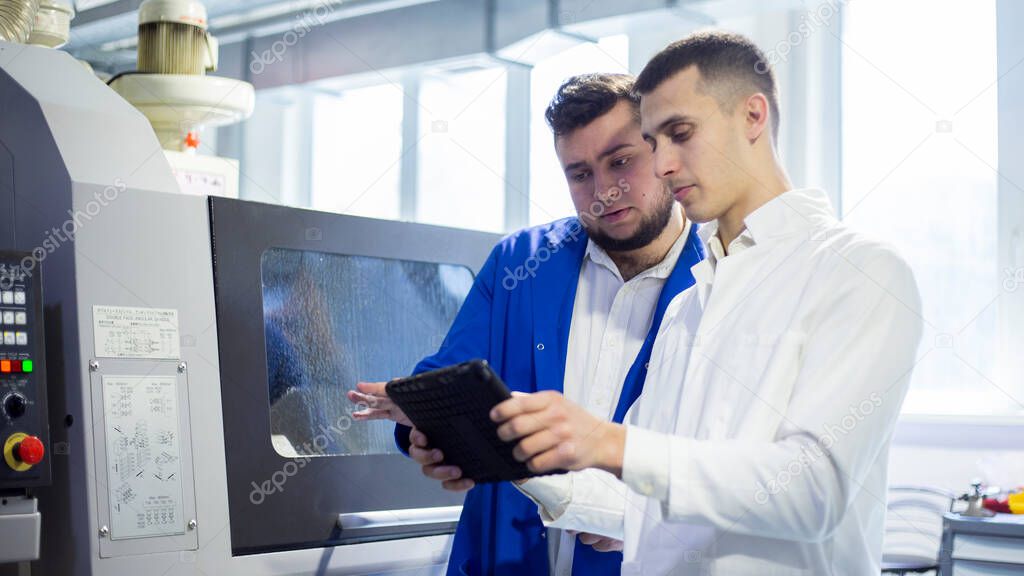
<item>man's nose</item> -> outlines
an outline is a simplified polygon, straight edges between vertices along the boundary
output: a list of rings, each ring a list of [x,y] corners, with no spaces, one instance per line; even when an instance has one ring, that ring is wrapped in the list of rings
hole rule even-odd
[[[617,180],[611,177],[597,177],[595,180],[595,196],[597,200],[608,206],[619,200],[623,192]]]
[[[654,159],[653,163],[656,176],[660,179],[664,179],[669,177],[677,172],[679,168],[679,164],[677,156],[663,146],[653,151]]]

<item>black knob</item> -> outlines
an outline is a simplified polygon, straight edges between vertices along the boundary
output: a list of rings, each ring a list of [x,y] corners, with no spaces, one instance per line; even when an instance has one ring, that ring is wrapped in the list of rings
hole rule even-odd
[[[5,398],[3,404],[3,409],[8,416],[12,418],[17,418],[23,415],[26,409],[26,400],[24,396],[18,393],[12,393]]]

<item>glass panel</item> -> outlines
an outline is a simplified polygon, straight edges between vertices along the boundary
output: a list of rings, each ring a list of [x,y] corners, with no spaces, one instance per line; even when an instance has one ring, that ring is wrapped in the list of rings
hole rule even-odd
[[[359,381],[382,381],[409,374],[417,362],[439,348],[473,282],[471,270],[460,266],[270,248],[262,257],[263,312],[268,364],[271,430],[274,447],[282,456],[313,455],[359,455],[396,453],[391,422],[354,422],[349,417],[353,408],[345,395]]]

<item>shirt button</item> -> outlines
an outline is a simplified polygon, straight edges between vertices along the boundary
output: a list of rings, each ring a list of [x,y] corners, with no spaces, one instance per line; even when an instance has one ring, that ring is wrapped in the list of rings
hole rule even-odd
[[[543,343],[538,343],[536,347],[536,348],[538,351],[542,351],[546,348],[545,347]]]
[[[653,493],[653,485],[649,482],[642,482],[639,487],[642,494],[649,496]]]

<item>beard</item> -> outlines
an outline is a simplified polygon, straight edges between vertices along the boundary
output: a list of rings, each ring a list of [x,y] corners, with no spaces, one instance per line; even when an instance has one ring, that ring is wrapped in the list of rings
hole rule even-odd
[[[675,200],[668,188],[662,188],[660,200],[651,213],[644,216],[636,230],[631,236],[624,238],[614,238],[601,231],[595,226],[587,224],[585,219],[580,218],[591,240],[607,252],[626,252],[635,250],[645,247],[654,241],[667,226],[671,219]]]

